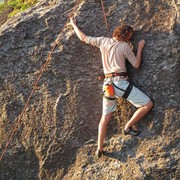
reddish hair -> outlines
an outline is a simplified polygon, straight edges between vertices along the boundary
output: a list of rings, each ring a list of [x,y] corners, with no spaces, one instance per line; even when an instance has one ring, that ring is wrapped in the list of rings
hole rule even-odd
[[[122,25],[124,26],[119,26],[114,29],[113,34],[113,38],[114,36],[117,40],[122,41],[128,41],[129,39],[128,38],[131,32],[132,33],[133,32],[133,28],[132,27],[127,25]]]

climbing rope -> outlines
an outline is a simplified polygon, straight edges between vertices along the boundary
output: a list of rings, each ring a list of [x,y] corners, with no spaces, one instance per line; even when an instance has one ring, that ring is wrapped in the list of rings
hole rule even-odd
[[[40,73],[38,77],[33,86],[33,88],[29,96],[21,113],[19,116],[16,124],[6,145],[4,149],[0,158],[0,162],[1,161],[8,147],[8,146],[12,139],[14,135],[18,128],[18,126],[20,123],[22,117],[26,109],[27,108],[30,101],[34,92],[35,91],[38,84],[42,75],[50,61],[51,61],[51,58],[52,54],[56,47],[59,43],[60,39],[65,28],[69,22],[70,19],[74,14],[77,9],[78,5],[79,5],[81,0],[77,0],[77,1],[73,9],[68,18],[68,19],[63,28],[60,32],[56,40],[55,41],[51,50],[48,54],[48,56],[47,56],[45,64],[41,67]]]
[[[101,0],[101,4],[103,13],[104,19],[108,33],[109,38],[110,36],[110,30],[107,20],[104,6],[103,0]]]

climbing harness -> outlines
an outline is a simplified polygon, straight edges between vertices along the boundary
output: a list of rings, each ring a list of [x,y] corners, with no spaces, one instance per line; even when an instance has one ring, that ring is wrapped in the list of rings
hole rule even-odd
[[[127,99],[132,90],[133,86],[130,82],[128,86],[125,90],[117,86],[113,83],[107,83],[109,84],[105,84],[103,93],[105,98],[111,100],[117,99],[115,98],[115,94],[114,87],[124,92],[123,96],[121,96],[125,99]],[[127,74],[126,72],[122,72],[118,73],[115,72],[111,73],[100,76],[99,77],[99,78],[97,79],[102,80],[105,78],[109,78],[118,77],[116,76],[127,78]]]
[[[110,84],[106,84],[104,85],[104,89],[103,93],[104,92],[103,94],[105,98],[109,100],[113,100],[116,99],[115,94],[114,87],[124,92],[123,96],[121,96],[125,99],[127,99],[131,92],[133,87],[133,86],[130,82],[127,88],[125,90],[117,86],[113,83],[108,83]]]

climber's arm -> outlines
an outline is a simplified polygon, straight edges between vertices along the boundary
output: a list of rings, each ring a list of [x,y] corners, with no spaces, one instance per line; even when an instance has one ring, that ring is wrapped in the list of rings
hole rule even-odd
[[[76,19],[73,17],[71,17],[70,20],[70,22],[73,27],[76,34],[79,38],[80,40],[85,42],[87,36],[79,29],[76,23]]]
[[[141,63],[142,56],[142,52],[145,45],[145,40],[141,40],[138,44],[138,48],[136,58],[136,64],[134,66],[135,68],[139,68]]]

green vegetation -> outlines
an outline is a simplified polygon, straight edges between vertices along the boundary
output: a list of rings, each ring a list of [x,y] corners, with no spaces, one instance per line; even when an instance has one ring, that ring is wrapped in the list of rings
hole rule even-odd
[[[11,14],[10,12],[9,17],[11,17],[18,13],[23,11],[27,9],[36,3],[39,0],[7,0],[9,1],[5,3],[5,2],[0,4],[0,13],[1,13],[6,10],[8,9],[12,9]]]

